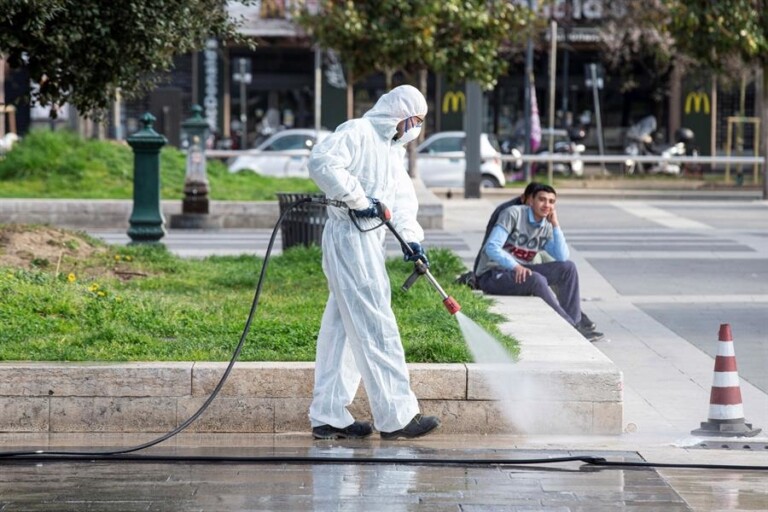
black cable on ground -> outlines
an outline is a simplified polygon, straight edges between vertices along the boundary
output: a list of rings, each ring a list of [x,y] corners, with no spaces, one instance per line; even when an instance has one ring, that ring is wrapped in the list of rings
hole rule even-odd
[[[76,451],[55,451],[39,450],[23,452],[0,452],[0,460],[10,457],[21,457],[25,456],[38,457],[46,456],[61,457],[73,457],[73,460],[82,460],[78,457],[85,457],[84,461],[91,457],[107,457],[136,452],[156,445],[176,435],[184,430],[196,420],[208,407],[220,392],[241,352],[250,329],[260,296],[266,271],[278,230],[284,218],[289,212],[302,203],[311,202],[311,198],[304,198],[293,203],[281,213],[274,227],[266,252],[251,307],[241,336],[234,352],[224,373],[211,394],[196,412],[176,428],[157,438],[142,444],[122,449],[109,451],[80,452]]]
[[[344,457],[322,456],[208,456],[186,455],[133,455],[125,453],[109,454],[100,453],[54,452],[36,452],[0,452],[0,465],[21,462],[45,462],[56,463],[77,462],[166,463],[207,464],[251,464],[338,465],[359,464],[370,465],[377,464],[384,465],[389,464],[427,466],[507,466],[549,464],[568,462],[582,462],[591,467],[612,469],[647,468],[706,469],[741,471],[767,471],[768,466],[712,464],[666,463],[619,461],[609,461],[603,457],[581,455],[562,457],[523,459],[485,458],[424,458],[402,457]]]

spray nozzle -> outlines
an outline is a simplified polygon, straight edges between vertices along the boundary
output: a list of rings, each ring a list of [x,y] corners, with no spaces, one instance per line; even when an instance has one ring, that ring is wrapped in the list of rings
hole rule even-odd
[[[451,315],[454,315],[460,311],[462,306],[458,303],[453,297],[449,296],[443,300],[443,304]]]

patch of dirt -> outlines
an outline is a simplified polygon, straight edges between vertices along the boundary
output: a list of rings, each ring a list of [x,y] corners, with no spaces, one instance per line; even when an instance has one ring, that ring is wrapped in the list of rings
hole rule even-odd
[[[61,273],[87,270],[88,275],[110,274],[114,271],[101,265],[101,269],[86,264],[95,256],[108,254],[108,247],[96,245],[85,236],[72,232],[47,226],[0,225],[0,266],[42,270]]]

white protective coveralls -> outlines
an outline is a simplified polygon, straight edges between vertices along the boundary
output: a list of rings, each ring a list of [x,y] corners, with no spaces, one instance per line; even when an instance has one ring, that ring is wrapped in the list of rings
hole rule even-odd
[[[390,282],[385,267],[385,227],[361,233],[350,219],[346,209],[330,207],[322,239],[323,269],[329,283],[329,295],[317,341],[314,394],[309,413],[312,427],[326,424],[343,429],[355,420],[346,408],[353,400],[362,376],[377,431],[388,432],[402,429],[420,410],[411,386],[398,327],[391,306]],[[402,85],[383,95],[363,117],[345,122],[315,147],[308,162],[309,174],[328,198],[345,202],[352,209],[366,209],[369,205],[369,197],[378,199],[392,211],[392,224],[407,242],[421,242],[424,232],[416,220],[418,204],[413,184],[404,166],[405,149],[393,140],[398,122],[413,116],[425,117],[428,106],[423,95],[414,86]]]

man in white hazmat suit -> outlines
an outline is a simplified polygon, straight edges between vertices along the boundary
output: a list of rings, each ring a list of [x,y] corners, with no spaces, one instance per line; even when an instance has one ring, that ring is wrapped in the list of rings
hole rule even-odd
[[[372,434],[370,422],[354,420],[347,407],[352,402],[362,378],[369,400],[375,426],[383,439],[412,438],[428,434],[441,424],[437,417],[420,415],[418,402],[411,388],[399,331],[391,306],[390,282],[385,267],[385,227],[361,233],[344,208],[329,207],[322,240],[323,268],[329,284],[329,295],[317,341],[314,394],[309,413],[314,437],[320,439],[363,438]],[[344,202],[358,219],[371,221],[378,213],[375,204],[377,200],[387,206],[392,214],[391,222],[411,248],[414,254],[404,248],[407,260],[428,262],[419,241],[423,240],[423,230],[416,220],[418,204],[413,184],[404,167],[404,145],[418,137],[427,109],[426,99],[416,88],[404,84],[383,95],[363,117],[345,122],[314,148],[308,162],[309,174],[328,198]]]

